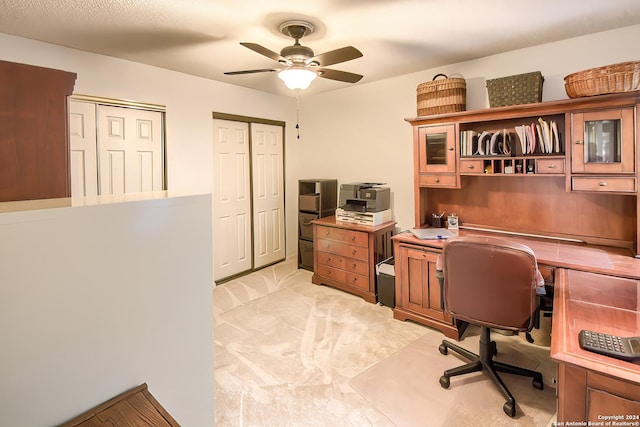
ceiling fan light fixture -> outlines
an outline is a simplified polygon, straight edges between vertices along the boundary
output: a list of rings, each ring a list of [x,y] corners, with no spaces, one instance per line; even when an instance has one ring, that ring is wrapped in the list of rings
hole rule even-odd
[[[282,70],[278,72],[278,76],[285,84],[289,89],[294,90],[298,89],[303,90],[308,88],[313,80],[317,77],[317,73],[305,68],[301,68],[293,67]]]

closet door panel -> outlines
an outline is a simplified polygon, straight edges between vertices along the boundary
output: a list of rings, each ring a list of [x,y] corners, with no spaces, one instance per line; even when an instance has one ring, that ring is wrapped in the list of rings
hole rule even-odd
[[[101,194],[117,194],[147,191],[163,190],[163,150],[162,113],[158,112],[119,107],[99,105],[97,110],[98,124],[98,144],[99,190]]]
[[[254,267],[258,268],[284,259],[286,255],[285,250],[284,222],[283,129],[279,126],[260,124],[253,123],[251,127],[251,135],[253,190],[254,247]]]
[[[97,140],[96,123],[96,105],[93,103],[74,101],[70,101],[69,106],[70,110],[69,115],[69,126],[71,157],[70,163],[71,183],[71,196],[94,196],[98,194],[97,156],[96,138]]]
[[[248,123],[215,119],[214,124],[214,147],[213,218],[214,274],[214,280],[219,280],[252,269],[251,216],[250,161],[249,142],[249,127]]]

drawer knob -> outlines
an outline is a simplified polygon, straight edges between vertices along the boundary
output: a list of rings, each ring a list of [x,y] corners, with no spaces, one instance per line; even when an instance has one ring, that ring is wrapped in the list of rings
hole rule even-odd
[[[580,140],[576,140],[575,143],[577,145],[581,145],[584,143]]]
[[[351,238],[352,241],[355,241],[356,237],[355,235],[352,235]]]
[[[439,178],[435,178],[434,181],[435,183],[439,183],[440,182]]]
[[[474,169],[474,165],[470,164],[468,165],[468,169]]]
[[[331,261],[331,257],[327,257],[326,262],[330,262]]]
[[[353,283],[356,283],[358,279],[354,277],[352,280]]]
[[[453,148],[448,148],[448,151],[452,151],[455,149]]]
[[[355,271],[356,267],[356,264],[354,264],[356,263],[352,264],[352,269],[354,269]]]
[[[601,181],[600,183],[599,181],[599,186],[603,187],[607,186],[607,183],[603,181]]]
[[[554,164],[549,164],[547,167],[550,169],[555,169],[557,166]]]
[[[424,253],[420,255],[424,258],[427,258],[427,254]]]
[[[352,255],[355,255],[357,251],[355,249],[353,250],[352,251]]]

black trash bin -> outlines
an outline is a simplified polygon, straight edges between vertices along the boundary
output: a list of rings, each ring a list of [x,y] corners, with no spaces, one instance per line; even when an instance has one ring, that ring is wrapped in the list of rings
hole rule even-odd
[[[380,262],[376,266],[376,291],[378,302],[383,305],[391,308],[395,308],[395,278],[394,257],[391,257]]]

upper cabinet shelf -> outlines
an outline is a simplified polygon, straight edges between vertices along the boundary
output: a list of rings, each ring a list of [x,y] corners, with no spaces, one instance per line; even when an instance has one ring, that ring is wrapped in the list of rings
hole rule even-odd
[[[640,102],[640,92],[625,93],[453,113],[405,119],[414,126],[414,159],[417,187],[462,188],[461,176],[485,175],[504,176],[566,176],[566,191],[636,193],[636,162],[637,106]],[[626,185],[610,185],[616,181],[604,179],[623,175]]]

